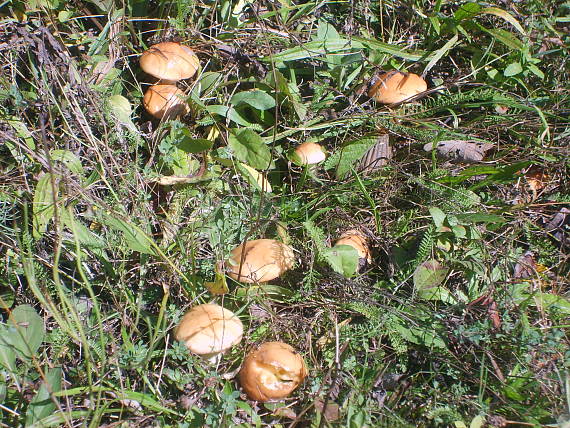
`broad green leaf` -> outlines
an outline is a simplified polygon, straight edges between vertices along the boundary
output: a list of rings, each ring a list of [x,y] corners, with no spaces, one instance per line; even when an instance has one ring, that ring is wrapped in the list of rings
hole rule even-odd
[[[522,67],[520,63],[518,62],[513,62],[506,67],[504,71],[504,75],[507,77],[510,77],[518,74],[522,72]]]
[[[322,254],[324,258],[335,271],[347,277],[351,277],[356,273],[358,266],[359,258],[357,250],[353,247],[348,245],[336,245],[332,247],[325,249]]]
[[[378,140],[378,136],[366,136],[347,143],[338,151],[334,153],[325,161],[324,166],[325,169],[330,169],[336,167],[336,176],[339,180],[344,178],[351,170],[354,165],[359,161],[369,148],[373,146]]]
[[[154,255],[155,253],[152,246],[153,240],[137,227],[132,225],[121,219],[107,214],[106,214],[99,217],[99,221],[117,231],[121,232],[129,248],[134,251],[147,254]]]
[[[131,119],[132,111],[132,106],[127,98],[119,94],[108,97],[106,101],[107,106],[111,112],[111,113],[121,124],[125,126],[132,131],[136,131],[136,127]]]
[[[255,188],[260,191],[268,192],[272,192],[272,188],[269,182],[266,178],[264,174],[258,171],[246,164],[239,162],[241,163],[237,163],[237,168],[241,175],[245,178],[247,182]]]
[[[331,40],[318,40],[305,43],[299,46],[294,47],[273,55],[261,58],[261,61],[266,62],[280,62],[295,61],[310,58],[316,58],[328,54],[336,54],[358,48],[363,48],[363,44],[353,40],[343,39],[335,39]]]
[[[45,331],[43,320],[37,313],[33,307],[29,305],[19,305],[11,312],[6,325],[7,327],[6,333],[0,339],[0,344],[6,345],[12,348],[17,357],[24,360],[28,360],[35,355],[44,339]]]
[[[420,264],[414,272],[413,277],[414,286],[417,291],[431,289],[437,287],[442,284],[448,274],[449,270],[441,265],[437,260],[431,259]]]
[[[429,62],[426,66],[423,73],[427,73],[432,67],[436,65],[438,61],[452,49],[458,41],[459,38],[457,34],[449,40],[439,49],[435,51],[431,58]]]
[[[38,181],[34,193],[32,214],[33,218],[32,222],[33,226],[33,235],[35,239],[40,239],[47,229],[48,224],[52,220],[55,210],[55,199],[52,186],[52,173],[45,173]],[[57,178],[54,177],[56,190],[56,192],[58,187]]]
[[[481,10],[479,14],[489,14],[497,16],[503,19],[513,25],[517,31],[526,36],[526,33],[521,24],[508,12],[499,8],[495,7],[488,7]]]
[[[67,150],[56,149],[51,151],[50,154],[52,160],[57,161],[64,163],[69,170],[77,175],[81,178],[83,177],[84,171],[81,161],[76,155],[71,152]]]
[[[232,96],[229,103],[237,106],[241,104],[247,104],[252,107],[261,111],[268,110],[275,107],[276,103],[274,97],[263,91],[256,89],[253,90],[240,92]]]
[[[336,40],[341,38],[338,32],[335,27],[324,20],[319,20],[318,28],[313,40],[319,40],[323,41],[328,40],[328,41],[332,40]]]
[[[199,153],[208,150],[213,146],[213,142],[207,139],[186,137],[178,143],[177,147],[181,150],[187,153]]]
[[[4,368],[11,372],[16,372],[16,355],[13,347],[10,340],[8,339],[11,334],[13,334],[6,325],[0,325],[0,368]]]
[[[233,121],[239,125],[246,126],[252,126],[253,124],[248,121],[244,118],[232,107],[227,106],[223,105],[206,105],[206,110],[210,113],[219,115]]]
[[[31,426],[37,422],[53,413],[56,409],[56,405],[52,398],[52,393],[57,392],[61,390],[62,376],[62,369],[58,367],[50,369],[47,372],[45,378],[36,394],[30,402],[26,412],[26,427]]]
[[[443,224],[446,218],[446,214],[440,209],[436,207],[430,207],[429,210],[435,225],[437,229],[444,225]]]
[[[570,316],[570,300],[567,299],[559,295],[548,293],[543,293],[539,292],[534,294],[534,299],[537,306],[542,306],[547,310],[554,306],[558,311]]]
[[[474,2],[469,2],[460,6],[454,14],[454,18],[456,22],[460,22],[467,19],[471,19],[475,17],[481,11],[481,7],[478,3]]]
[[[518,51],[522,50],[524,47],[524,43],[520,40],[512,33],[506,30],[498,28],[488,29],[482,26],[478,26],[481,30],[489,34],[500,42],[512,49]]]
[[[250,129],[234,130],[230,133],[228,141],[229,146],[233,151],[238,159],[254,168],[262,170],[268,168],[271,160],[271,154],[269,148],[263,142],[262,138],[256,133]]]
[[[399,332],[402,337],[409,342],[428,347],[435,347],[443,349],[448,349],[445,343],[437,333],[438,330],[442,330],[444,328],[435,320],[426,318],[418,321],[417,324],[411,325],[407,325],[407,321],[405,321],[401,318],[394,315],[391,319],[390,326]]]

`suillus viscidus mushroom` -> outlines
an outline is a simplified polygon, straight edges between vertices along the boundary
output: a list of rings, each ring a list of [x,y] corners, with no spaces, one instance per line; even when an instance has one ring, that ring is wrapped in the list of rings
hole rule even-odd
[[[241,341],[243,333],[243,325],[240,319],[231,311],[216,304],[202,304],[193,307],[184,315],[176,329],[175,334],[175,338],[179,341],[185,344],[189,351],[211,361],[215,360],[217,356],[224,352]]]
[[[385,104],[392,104],[402,102],[418,94],[427,90],[427,84],[423,78],[415,74],[398,71],[389,71],[381,74],[368,90],[368,95],[373,98],[378,102]]]
[[[326,154],[322,146],[316,143],[310,142],[306,142],[301,144],[295,148],[294,153],[293,159],[297,164],[302,165],[310,165],[320,163],[326,159]]]
[[[291,247],[279,241],[272,239],[258,239],[247,241],[239,245],[231,251],[229,260],[226,264],[228,275],[235,280],[246,283],[260,283],[270,281],[278,277],[293,266],[294,262],[294,253]]]
[[[153,85],[148,88],[143,99],[143,106],[149,114],[158,119],[168,119],[187,114],[189,112],[189,108],[183,97],[185,96],[184,92],[179,89],[174,85],[168,84],[160,84],[158,85]]]
[[[359,258],[359,264],[361,267],[367,263],[371,263],[372,261],[371,254],[368,245],[367,240],[363,233],[355,229],[351,229],[344,232],[336,242],[335,245],[347,245],[353,247],[357,251]]]
[[[250,399],[263,402],[287,397],[301,384],[307,375],[307,368],[303,358],[290,345],[280,342],[265,342],[248,354],[243,363],[239,374],[240,384]]]
[[[139,60],[140,65],[143,71],[161,80],[162,83],[175,82],[179,80],[191,78],[196,72],[200,66],[198,57],[189,47],[175,42],[162,42],[152,46],[142,54]]]

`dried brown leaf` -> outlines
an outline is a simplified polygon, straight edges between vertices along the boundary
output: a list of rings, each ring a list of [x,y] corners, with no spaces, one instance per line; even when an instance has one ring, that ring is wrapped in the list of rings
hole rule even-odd
[[[359,162],[358,167],[358,171],[367,174],[369,174],[379,169],[386,164],[393,156],[393,151],[389,144],[389,134],[383,134],[377,137],[377,142],[366,151]]]
[[[444,140],[437,143],[429,143],[424,146],[424,150],[428,152],[434,150],[434,145],[439,155],[460,162],[479,162],[483,159],[487,151],[494,147],[493,144],[476,141],[466,140]]]

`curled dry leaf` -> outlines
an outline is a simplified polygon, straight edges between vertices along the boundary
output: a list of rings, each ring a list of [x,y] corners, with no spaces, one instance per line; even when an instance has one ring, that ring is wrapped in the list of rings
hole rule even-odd
[[[326,402],[321,398],[317,397],[314,401],[314,405],[317,411],[323,414],[324,418],[329,422],[332,422],[340,418],[340,409],[338,404],[330,400]]]
[[[439,155],[460,162],[479,162],[483,159],[487,151],[494,147],[493,144],[476,141],[466,140],[444,140],[437,143],[429,143],[424,146],[424,150],[429,152],[434,149],[434,145]]]
[[[360,160],[358,166],[358,171],[367,174],[369,174],[379,169],[386,164],[393,156],[393,151],[389,144],[389,134],[383,134],[377,137],[377,142],[367,150]]]
[[[513,277],[515,279],[527,279],[535,276],[537,265],[532,252],[531,251],[527,251],[519,258],[514,268]]]

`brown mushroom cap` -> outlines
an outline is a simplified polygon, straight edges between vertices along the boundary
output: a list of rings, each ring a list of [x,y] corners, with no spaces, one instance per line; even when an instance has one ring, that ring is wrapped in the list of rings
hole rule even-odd
[[[355,229],[351,229],[343,233],[335,245],[347,245],[351,246],[356,249],[357,252],[360,259],[364,259],[370,264],[372,260],[366,237],[359,231]]]
[[[243,325],[240,319],[232,312],[216,304],[203,304],[194,307],[186,313],[180,322],[175,332],[175,336],[177,340],[183,342],[190,351],[194,353],[205,357],[209,357],[225,351],[241,341],[243,333]]]
[[[165,85],[151,85],[146,92],[143,99],[143,104],[147,112],[157,119],[165,118],[166,119],[186,114],[189,112],[189,107],[182,97],[185,96],[184,92],[179,89],[174,85],[169,84]]]
[[[270,281],[276,278],[294,265],[294,256],[293,249],[289,246],[279,241],[272,239],[259,239],[249,241],[236,247],[230,254],[230,259],[227,264],[229,276],[238,281],[248,283],[257,283]],[[240,270],[240,264],[245,251],[245,256]]]
[[[380,75],[377,80],[368,91],[368,95],[381,103],[387,104],[398,103],[427,90],[427,84],[424,79],[417,75],[412,73],[406,73],[398,71],[390,71]]]
[[[152,46],[142,54],[139,60],[141,68],[147,73],[159,79],[165,80],[173,82],[192,77],[196,72],[199,67],[199,60],[195,53],[188,47],[174,42],[163,42]]]
[[[307,165],[314,164],[322,162],[326,158],[326,154],[322,146],[316,143],[306,142],[296,147],[295,152],[301,165]]]
[[[247,355],[242,365],[239,376],[242,387],[251,399],[259,401],[267,401],[287,397],[302,383],[307,374],[307,369],[303,358],[290,345],[280,342],[266,342]]]

